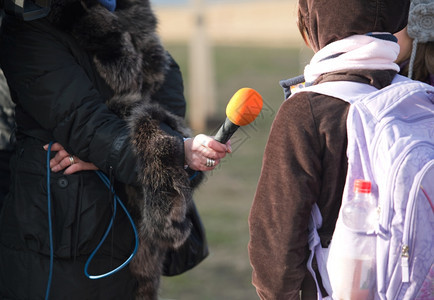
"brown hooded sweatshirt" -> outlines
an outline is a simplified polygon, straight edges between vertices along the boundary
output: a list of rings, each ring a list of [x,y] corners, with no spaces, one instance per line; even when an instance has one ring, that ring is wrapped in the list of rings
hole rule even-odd
[[[253,283],[261,299],[299,299],[301,290],[303,299],[316,299],[316,288],[312,278],[307,270],[306,263],[309,255],[308,244],[308,223],[313,204],[317,203],[323,217],[323,225],[319,231],[322,245],[327,247],[333,233],[339,209],[347,171],[346,146],[346,120],[349,104],[339,99],[310,92],[296,94],[282,104],[273,123],[265,150],[262,169],[249,219],[250,234],[249,253],[251,264],[253,268]],[[369,32],[386,32],[395,33],[404,27],[406,23],[409,0],[376,1],[372,0],[300,0],[299,4],[311,45],[315,52],[332,42],[357,34],[365,34]],[[317,78],[314,84],[321,82],[343,80],[367,83],[381,89],[390,84],[396,72],[391,70],[343,70],[342,71],[324,74]]]

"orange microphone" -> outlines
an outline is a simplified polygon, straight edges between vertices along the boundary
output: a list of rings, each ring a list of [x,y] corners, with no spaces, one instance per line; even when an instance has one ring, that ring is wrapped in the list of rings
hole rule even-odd
[[[231,98],[226,108],[226,114],[227,118],[215,136],[215,139],[221,143],[225,144],[239,127],[247,125],[254,121],[261,111],[263,106],[263,100],[260,94],[256,91],[250,88],[241,88]]]

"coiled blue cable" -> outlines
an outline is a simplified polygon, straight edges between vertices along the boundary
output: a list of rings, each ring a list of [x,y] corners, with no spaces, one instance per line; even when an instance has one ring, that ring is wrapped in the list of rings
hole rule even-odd
[[[131,260],[135,255],[137,251],[139,242],[137,230],[135,226],[134,222],[131,216],[122,202],[116,194],[110,184],[110,182],[106,175],[100,171],[95,171],[100,178],[103,182],[111,191],[114,195],[115,198],[113,211],[113,215],[106,231],[100,242],[91,254],[85,264],[84,272],[87,277],[91,279],[98,279],[106,277],[111,275],[115,273],[125,267]],[[88,268],[91,261],[105,240],[109,233],[114,222],[115,217],[116,213],[116,203],[120,203],[119,204],[125,212],[128,218],[131,223],[134,233],[135,237],[135,246],[133,251],[129,258],[126,261],[116,268],[106,273],[99,275],[90,275],[88,272]]]
[[[115,198],[113,211],[113,215],[106,231],[100,242],[91,254],[86,262],[84,272],[87,277],[91,279],[98,279],[106,277],[111,275],[115,273],[120,270],[128,264],[137,252],[139,240],[138,233],[133,220],[131,216],[122,202],[116,194],[111,185],[109,180],[105,174],[98,170],[95,171],[100,178],[106,186],[113,193]],[[91,261],[105,240],[109,233],[113,224],[115,218],[116,212],[116,205],[117,201],[122,208],[125,212],[131,223],[134,232],[135,238],[135,246],[133,252],[127,260],[119,266],[111,271],[104,274],[98,275],[90,275],[88,272],[88,268]],[[197,176],[198,172],[197,171],[188,179],[191,180]]]
[[[85,264],[84,272],[87,277],[91,279],[100,279],[111,275],[117,272],[126,266],[131,260],[137,252],[139,240],[137,230],[133,220],[127,209],[119,198],[115,193],[114,189],[111,187],[110,182],[106,175],[100,171],[95,171],[103,182],[111,191],[114,195],[115,199],[114,204],[113,215],[106,231],[100,242],[91,254]],[[91,275],[87,272],[91,261],[107,237],[113,225],[116,213],[117,202],[125,212],[133,228],[135,239],[135,246],[133,251],[129,258],[126,261],[116,268],[104,274],[96,275]],[[48,218],[50,253],[49,273],[46,291],[45,300],[49,299],[51,285],[53,273],[54,257],[52,222],[51,211],[51,202],[50,175],[51,171],[50,166],[50,159],[51,147],[54,142],[50,142],[48,146],[46,163],[47,163],[47,199]]]
[[[85,264],[84,273],[90,279],[100,279],[111,275],[117,272],[126,266],[131,260],[137,252],[139,241],[137,229],[132,218],[127,209],[119,198],[110,184],[109,180],[105,174],[98,170],[95,172],[100,178],[106,186],[114,194],[115,200],[113,206],[113,214],[108,227],[101,240],[87,260]],[[118,267],[106,273],[98,275],[90,275],[88,272],[89,265],[95,255],[107,237],[113,225],[116,213],[117,203],[120,205],[125,212],[133,228],[135,239],[135,245],[132,253],[127,260],[126,260]],[[52,229],[51,208],[50,173],[51,172],[50,165],[50,155],[53,142],[50,142],[47,151],[47,197],[49,234],[50,252],[50,256],[49,275],[47,284],[45,300],[49,299],[51,285],[53,272],[54,256]],[[197,176],[198,172],[197,171],[188,179],[192,180]]]

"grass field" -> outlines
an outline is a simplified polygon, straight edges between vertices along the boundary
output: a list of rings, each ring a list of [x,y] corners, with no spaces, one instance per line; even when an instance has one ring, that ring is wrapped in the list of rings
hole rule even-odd
[[[247,245],[249,240],[248,217],[260,172],[264,148],[272,121],[283,99],[283,92],[279,85],[279,80],[295,76],[300,73],[300,57],[306,57],[297,49],[249,48],[231,47],[216,47],[214,51],[215,74],[217,90],[218,108],[216,118],[224,121],[224,110],[229,99],[238,88],[247,86],[256,89],[264,98],[264,109],[254,123],[239,129],[232,138],[234,152],[226,158],[217,169],[208,174],[207,181],[195,192],[195,201],[201,214],[207,233],[210,249],[210,256],[196,268],[180,276],[163,278],[160,295],[162,299],[191,300],[243,300],[258,299],[254,288],[251,284],[251,269],[248,258]],[[185,86],[188,87],[188,59],[186,46],[176,45],[165,45],[179,63],[185,79]],[[214,134],[219,125],[212,125],[206,134]],[[188,89],[186,95],[188,101]]]

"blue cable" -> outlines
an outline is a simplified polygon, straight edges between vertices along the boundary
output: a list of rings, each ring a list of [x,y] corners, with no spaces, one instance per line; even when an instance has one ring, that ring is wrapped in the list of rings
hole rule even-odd
[[[113,211],[113,215],[111,219],[108,227],[100,242],[91,254],[86,262],[84,271],[86,276],[91,279],[98,279],[106,277],[111,275],[115,273],[120,270],[128,264],[137,252],[139,239],[138,238],[138,234],[133,220],[131,216],[122,202],[116,194],[111,185],[109,180],[105,174],[100,171],[95,171],[100,178],[106,186],[113,193],[115,198]],[[109,233],[113,224],[116,213],[116,202],[120,203],[119,204],[125,212],[131,223],[134,232],[135,238],[135,247],[132,254],[130,256],[126,261],[115,269],[104,274],[98,275],[92,275],[88,274],[88,268],[91,261],[105,240]],[[199,174],[196,170],[195,172],[189,179],[191,180]]]
[[[105,233],[100,242],[91,254],[86,262],[84,272],[87,277],[91,279],[98,279],[106,277],[112,275],[126,266],[136,254],[138,247],[138,242],[139,242],[137,230],[135,226],[134,222],[131,216],[122,202],[111,187],[110,182],[106,175],[99,171],[95,171],[100,178],[103,182],[111,191],[114,195],[115,199],[114,204],[114,211],[109,225]],[[125,212],[128,218],[131,223],[134,233],[135,237],[135,246],[133,252],[130,256],[126,261],[116,268],[104,274],[96,275],[90,275],[88,272],[88,268],[91,261],[105,240],[109,233],[113,224],[116,212],[116,202],[120,203],[119,204]]]
[[[87,277],[91,279],[100,279],[112,275],[126,266],[136,254],[139,242],[137,230],[133,220],[127,209],[111,187],[109,179],[100,171],[95,171],[96,173],[107,187],[111,190],[115,197],[113,214],[108,227],[101,241],[100,242],[91,254],[86,262],[84,272]],[[135,237],[135,246],[133,252],[127,260],[115,269],[107,273],[99,275],[90,275],[87,270],[91,261],[96,253],[99,249],[109,233],[114,222],[116,211],[116,203],[118,202],[126,214],[132,226]],[[47,284],[45,300],[48,300],[50,292],[53,273],[54,257],[53,236],[52,231],[51,205],[50,172],[51,174],[50,165],[50,159],[51,147],[54,142],[50,142],[47,151],[47,194],[48,202],[47,200],[48,214],[49,240],[50,248],[50,260],[48,281]]]
[[[190,181],[194,179],[199,173],[198,171],[195,171],[191,177],[189,179]]]
[[[49,233],[50,255],[49,275],[47,284],[45,300],[49,300],[49,296],[52,278],[53,271],[54,257],[53,243],[52,230],[51,209],[51,202],[50,181],[50,153],[53,142],[50,142],[48,146],[47,157],[47,194],[48,202],[47,200],[48,212],[48,217]]]
[[[101,240],[89,257],[85,264],[84,273],[90,279],[100,279],[111,275],[117,272],[126,266],[131,260],[137,252],[139,242],[137,229],[132,218],[127,209],[119,198],[115,193],[114,189],[111,187],[110,182],[106,175],[100,171],[94,171],[100,178],[109,190],[114,194],[115,200],[113,206],[113,214],[108,227]],[[132,226],[135,238],[135,246],[133,251],[129,258],[116,268],[104,274],[96,275],[91,275],[87,272],[91,261],[107,237],[113,225],[116,213],[117,202],[125,212]],[[48,300],[50,291],[53,271],[54,257],[53,242],[52,231],[51,208],[50,176],[50,153],[53,142],[50,141],[47,152],[47,180],[48,214],[49,233],[50,251],[50,259],[49,274],[46,292],[45,300]],[[197,171],[188,179],[192,180],[197,176],[198,172]]]

